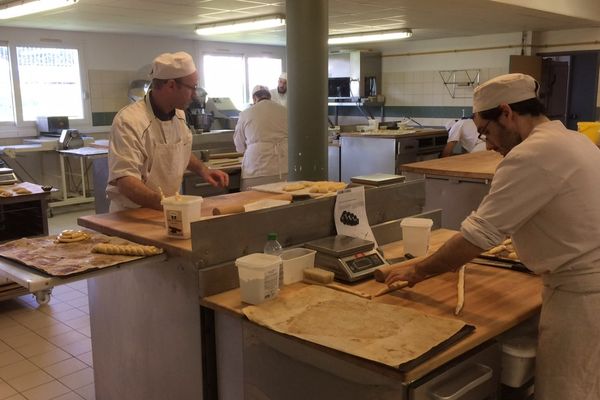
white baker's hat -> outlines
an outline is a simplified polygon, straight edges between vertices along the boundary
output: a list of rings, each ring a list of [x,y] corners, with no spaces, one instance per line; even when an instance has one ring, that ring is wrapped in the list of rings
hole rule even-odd
[[[153,79],[175,79],[187,76],[195,72],[196,68],[192,57],[187,52],[179,52],[175,53],[163,53],[155,58],[152,64],[152,69],[149,76]]]
[[[252,92],[252,96],[254,96],[257,92],[262,91],[264,91],[269,92],[269,91],[268,87],[261,85],[257,85],[253,88]]]
[[[534,78],[528,75],[519,73],[513,73],[495,77],[476,87],[473,96],[473,113],[489,110],[494,108],[502,104],[511,104],[537,97],[538,84]]]
[[[279,77],[279,79],[282,79],[287,81],[287,74],[286,72],[282,72]]]

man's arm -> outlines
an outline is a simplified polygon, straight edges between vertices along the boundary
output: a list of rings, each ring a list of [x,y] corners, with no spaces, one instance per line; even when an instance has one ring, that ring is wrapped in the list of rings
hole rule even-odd
[[[125,176],[115,180],[120,193],[135,203],[141,206],[158,210],[162,210],[163,208],[161,204],[161,196],[159,192],[156,192],[147,187],[140,179],[130,176]]]
[[[447,157],[452,155],[453,153],[454,148],[457,143],[457,141],[448,141],[441,153],[440,157]]]
[[[431,276],[445,272],[454,271],[480,254],[484,250],[474,245],[465,239],[460,232],[458,233],[449,240],[436,252],[422,261],[405,269],[397,270],[393,270],[386,279],[386,284],[390,284],[396,281],[408,281],[410,286],[414,286],[415,284],[424,280]]]
[[[229,184],[229,178],[228,174],[223,171],[219,170],[214,170],[209,168],[200,160],[193,154],[191,154],[187,169],[195,173],[205,179],[209,183],[214,186],[223,187],[227,187]]]

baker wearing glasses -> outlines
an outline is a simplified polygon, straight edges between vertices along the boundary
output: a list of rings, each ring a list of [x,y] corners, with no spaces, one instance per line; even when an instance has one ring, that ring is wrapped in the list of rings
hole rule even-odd
[[[184,52],[162,54],[154,59],[150,75],[152,80],[151,89],[144,98],[121,109],[114,118],[110,134],[108,159],[109,173],[107,189],[111,212],[140,207],[161,209],[161,192],[166,196],[174,195],[180,189],[184,172],[188,169],[197,174],[214,186],[225,187],[229,185],[229,177],[225,172],[208,168],[191,152],[192,144],[192,134],[187,125],[184,110],[188,107],[197,88],[198,74],[192,57]]]
[[[600,201],[600,150],[586,136],[567,129],[560,121],[551,121],[544,114],[543,106],[537,98],[538,83],[529,75],[509,74],[494,78],[474,89],[474,120],[481,138],[486,141],[487,147],[504,155],[495,173],[489,194],[485,197],[477,210],[463,221],[460,231],[435,253],[416,265],[390,274],[387,284],[403,279],[413,285],[435,274],[455,270],[485,250],[497,245],[510,235],[522,263],[541,276],[544,286],[536,365],[535,400],[561,399],[567,400],[600,398],[600,317]],[[497,288],[504,291],[512,288]]]

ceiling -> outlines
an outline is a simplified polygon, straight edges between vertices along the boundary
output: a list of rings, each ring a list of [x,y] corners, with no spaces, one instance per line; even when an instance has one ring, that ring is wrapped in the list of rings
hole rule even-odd
[[[542,31],[578,28],[600,27],[600,9],[595,0],[571,0],[571,9],[560,0],[451,0],[329,0],[329,34],[337,34],[401,28],[412,28],[414,33],[412,40],[443,38],[526,31]],[[123,33],[166,36],[190,39],[200,39],[193,32],[195,25],[199,24],[271,14],[285,14],[285,1],[231,0],[80,0],[78,4],[62,9],[0,22],[0,26],[79,31]],[[278,45],[285,45],[285,27],[257,32],[206,38],[205,40]],[[0,4],[9,3],[14,0],[0,0]]]

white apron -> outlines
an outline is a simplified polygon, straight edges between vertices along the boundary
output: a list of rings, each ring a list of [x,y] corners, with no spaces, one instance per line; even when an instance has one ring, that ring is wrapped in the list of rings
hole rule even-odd
[[[259,142],[249,144],[244,154],[242,162],[242,175],[241,190],[247,190],[249,187],[259,185],[283,181],[287,180],[287,165],[288,161],[287,154],[287,149],[288,143],[287,138],[270,142]]]
[[[536,358],[535,400],[600,400],[600,276],[591,273],[586,279],[575,279],[550,277],[544,276],[543,302],[539,328],[538,350]]]
[[[162,191],[165,196],[169,196],[173,195],[180,190],[183,174],[188,166],[191,153],[191,143],[182,139],[174,143],[168,143],[175,138],[184,138],[186,135],[178,130],[188,129],[184,123],[179,123],[176,115],[171,121],[161,121],[154,116],[148,100],[147,103],[146,111],[153,118],[150,129],[158,140],[153,144],[154,148],[150,153],[152,158],[150,167],[146,178],[142,177],[142,181],[151,189],[158,192]],[[140,206],[120,194],[111,199],[109,211],[114,212],[138,207]]]

